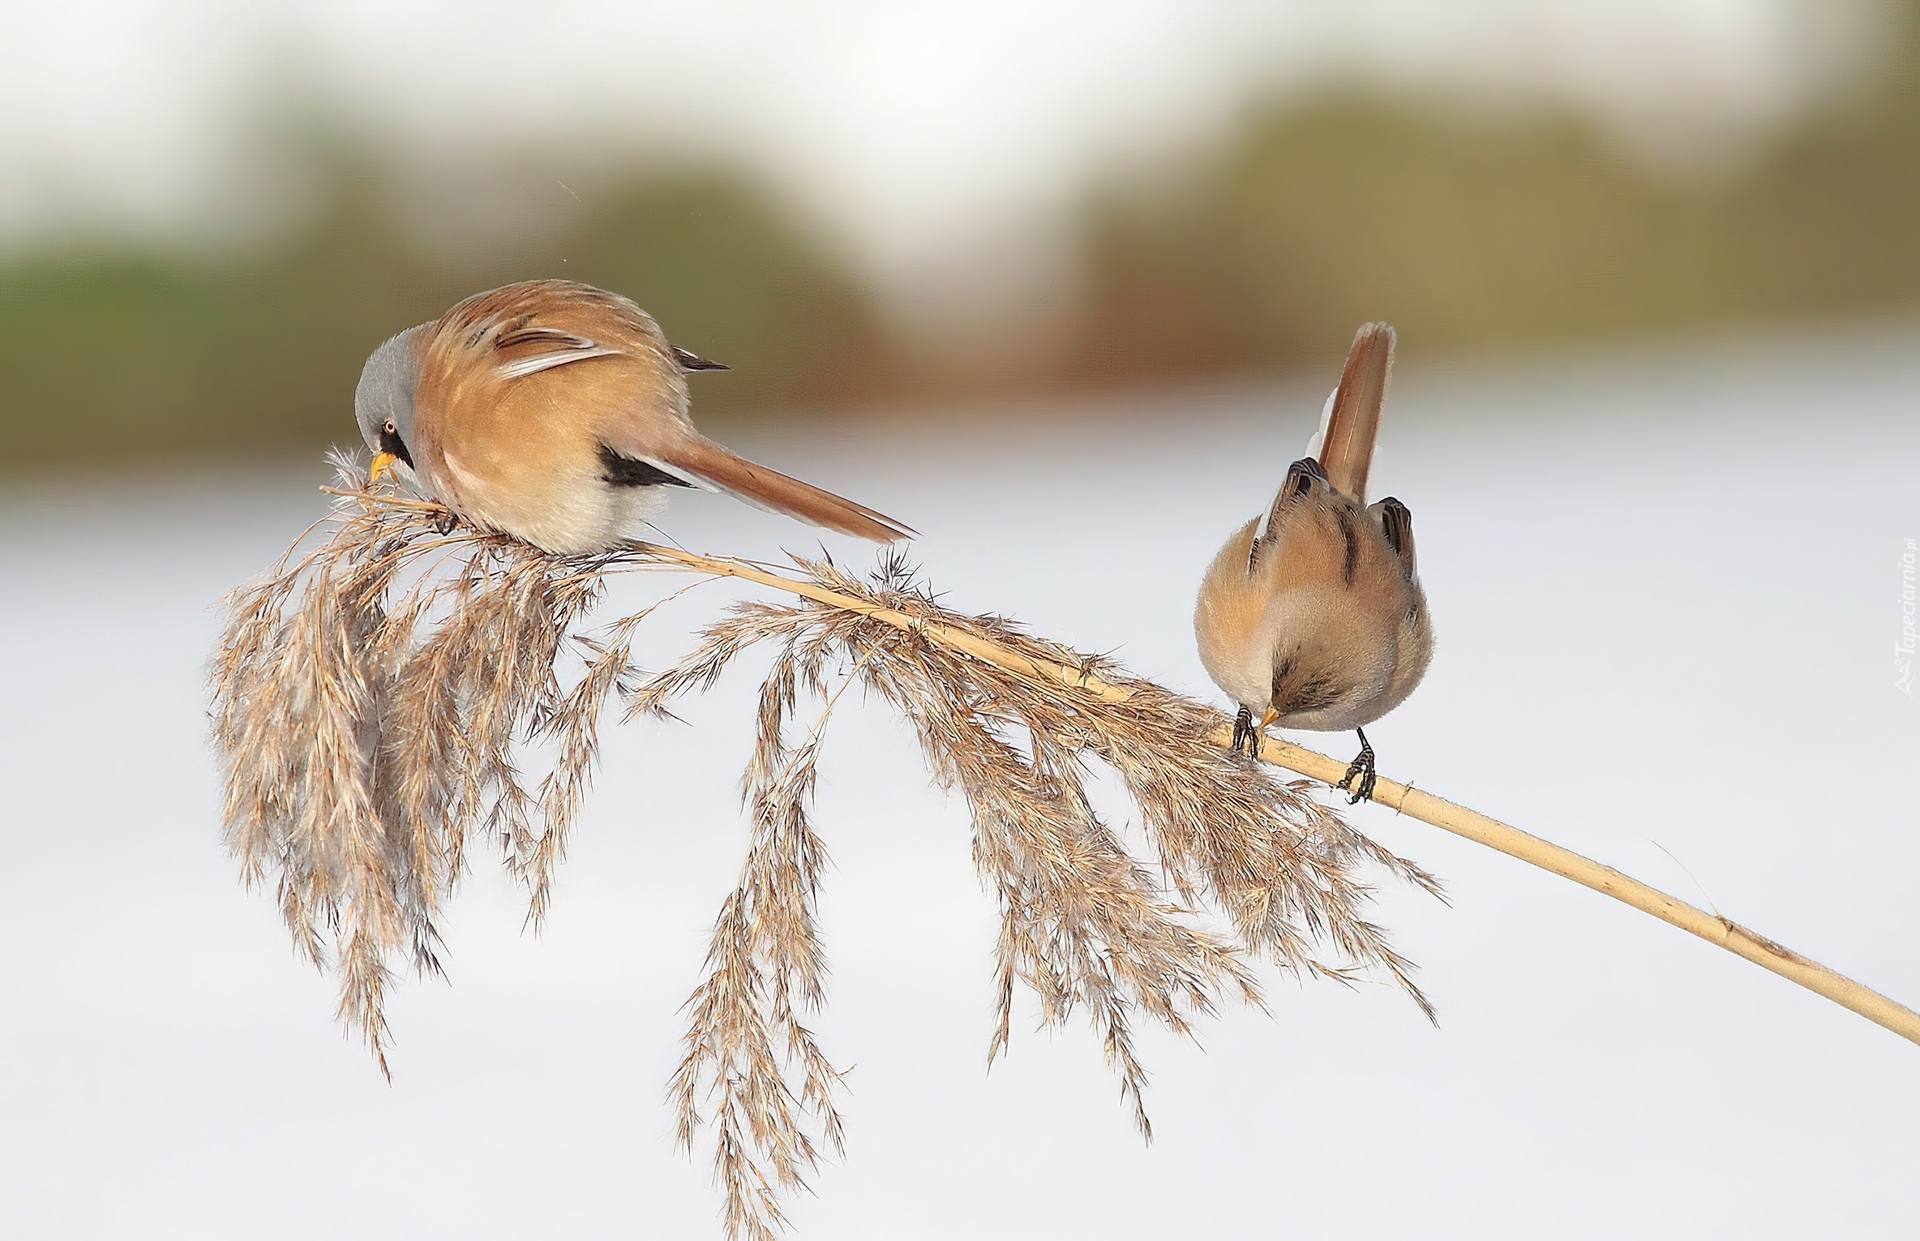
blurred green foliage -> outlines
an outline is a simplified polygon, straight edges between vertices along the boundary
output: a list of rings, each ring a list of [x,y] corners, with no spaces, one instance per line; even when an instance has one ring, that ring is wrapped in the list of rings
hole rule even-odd
[[[16,468],[65,459],[108,460],[355,442],[351,394],[367,354],[393,331],[435,317],[467,293],[536,275],[575,278],[627,293],[657,317],[676,342],[736,368],[731,373],[695,377],[697,408],[704,413],[860,401],[890,379],[889,345],[862,284],[800,231],[771,199],[743,182],[713,174],[663,178],[593,194],[594,207],[557,234],[472,248],[459,259],[436,258],[405,239],[380,210],[379,178],[354,158],[321,158],[324,207],[307,227],[267,248],[199,260],[172,252],[124,250],[28,257],[0,269],[0,436],[6,460]]]
[[[1713,175],[1665,175],[1576,116],[1477,117],[1352,94],[1258,112],[1210,159],[1112,185],[1090,197],[1079,231],[1082,291],[1052,350],[1017,375],[968,371],[965,358],[920,355],[894,337],[856,267],[818,241],[785,206],[747,181],[717,173],[654,175],[595,190],[563,226],[463,251],[411,241],[382,206],[395,198],[378,165],[323,142],[312,144],[321,208],[287,236],[208,257],[128,244],[0,259],[0,462],[12,467],[310,446],[352,440],[351,393],[366,353],[395,330],[433,317],[464,295],[517,278],[564,275],[621,291],[655,314],[676,342],[736,369],[694,379],[699,416],[891,400],[1255,370],[1337,357],[1359,322],[1386,318],[1419,350],[1467,350],[1748,322],[1909,311],[1920,305],[1920,22],[1905,22],[1891,72]]]
[[[1091,380],[1269,367],[1341,353],[1358,323],[1384,318],[1420,349],[1475,349],[1719,324],[1907,311],[1920,307],[1920,102],[1915,90],[1920,5],[1907,5],[1891,72],[1871,87],[1802,120],[1720,173],[1665,174],[1572,116],[1476,118],[1352,95],[1257,113],[1222,152],[1200,167],[1154,180],[1141,177],[1096,196],[1084,229],[1085,294],[1081,320],[1058,365],[1062,374]]]

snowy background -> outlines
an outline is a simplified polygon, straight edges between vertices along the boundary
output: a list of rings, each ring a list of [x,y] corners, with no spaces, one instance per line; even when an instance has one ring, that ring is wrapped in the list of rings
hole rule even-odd
[[[333,1024],[331,984],[296,960],[268,893],[243,891],[220,846],[202,678],[225,590],[259,572],[320,509],[320,463],[275,461],[12,481],[0,496],[0,941],[0,1232],[76,1238],[718,1236],[707,1166],[673,1153],[664,1090],[709,927],[745,845],[735,785],[750,744],[751,657],[675,725],[615,727],[544,934],[522,934],[522,900],[482,853],[447,922],[451,984],[408,982],[393,997],[393,1084]],[[963,807],[930,791],[918,755],[879,705],[846,699],[828,735],[816,816],[834,860],[821,903],[834,977],[822,1044],[850,1074],[848,1154],[791,1205],[797,1237],[1892,1237],[1910,1235],[1920,1049],[1747,963],[1598,895],[1375,806],[1353,811],[1358,825],[1445,878],[1451,906],[1389,888],[1380,909],[1440,1009],[1437,1030],[1392,989],[1270,981],[1273,1015],[1228,1010],[1193,1044],[1147,1036],[1156,1143],[1142,1146],[1085,1027],[1040,1034],[1024,1000],[1009,1056],[988,1072],[993,913],[972,875]],[[1920,536],[1920,337],[1894,327],[1400,370],[1387,413],[1376,486],[1411,505],[1440,644],[1426,684],[1372,733],[1384,772],[1517,824],[1723,913],[1908,1003],[1920,1002],[1919,705],[1893,688],[1903,542]],[[732,437],[749,454],[896,514],[926,533],[913,550],[951,607],[999,611],[1190,693],[1216,698],[1191,649],[1191,591],[1221,537],[1264,504],[1312,430],[1331,375],[1297,383],[1160,390],[1120,400],[1012,404],[947,429],[879,421],[777,426]],[[813,532],[711,496],[677,499],[663,526],[692,548],[755,555],[818,548]],[[639,658],[660,666],[735,590],[711,584],[648,623]],[[1348,736],[1299,738],[1348,757]]]

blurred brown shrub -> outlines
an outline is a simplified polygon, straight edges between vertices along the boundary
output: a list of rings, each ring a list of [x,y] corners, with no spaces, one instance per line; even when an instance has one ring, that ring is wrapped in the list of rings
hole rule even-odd
[[[1480,119],[1346,95],[1257,113],[1217,157],[1151,183],[1139,177],[1096,196],[1084,227],[1082,317],[1058,366],[1063,377],[1106,380],[1258,368],[1339,355],[1356,323],[1387,319],[1417,348],[1469,349],[1722,323],[1910,310],[1920,306],[1920,101],[1915,91],[1920,4],[1908,4],[1891,73],[1872,88],[1810,116],[1722,174],[1665,175],[1580,119],[1564,115]]]
[[[677,342],[735,368],[698,382],[695,411],[703,416],[1253,371],[1338,358],[1356,323],[1386,318],[1415,350],[1466,350],[1737,323],[1910,311],[1920,305],[1920,0],[1906,0],[1890,70],[1716,174],[1665,175],[1574,115],[1479,117],[1348,94],[1257,112],[1216,155],[1156,175],[1120,180],[1090,196],[1079,225],[1080,296],[1016,373],[916,351],[890,330],[864,277],[754,183],[719,172],[658,174],[596,189],[561,226],[463,251],[411,241],[380,206],[394,197],[376,163],[318,142],[311,162],[324,207],[279,242],[208,259],[120,245],[0,261],[0,465],[313,446],[351,439],[350,396],[361,362],[378,341],[482,288],[529,276],[571,276],[626,293],[656,315]]]
[[[551,236],[497,242],[445,259],[411,243],[379,207],[382,188],[363,160],[320,157],[321,209],[308,225],[272,245],[210,258],[122,247],[24,257],[0,267],[0,453],[16,468],[51,460],[148,458],[187,453],[264,451],[355,440],[350,398],[365,356],[384,338],[485,287],[537,275],[581,279],[629,294],[658,318],[677,342],[735,368],[698,381],[696,408],[704,413],[858,401],[879,390],[895,371],[886,337],[861,282],[808,238],[773,200],[745,182],[706,173],[654,179],[595,193],[578,223]]]

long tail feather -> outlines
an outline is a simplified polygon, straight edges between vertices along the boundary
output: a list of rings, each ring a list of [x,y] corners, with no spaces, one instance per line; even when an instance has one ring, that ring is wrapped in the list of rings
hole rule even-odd
[[[1370,323],[1359,329],[1350,350],[1317,457],[1333,487],[1364,504],[1367,480],[1376,439],[1381,410],[1389,382],[1395,336],[1392,328],[1384,323]]]
[[[881,543],[912,537],[918,532],[884,514],[741,457],[715,442],[696,435],[677,446],[671,458],[647,458],[654,464],[697,485],[723,491],[753,505],[790,516],[827,529]]]

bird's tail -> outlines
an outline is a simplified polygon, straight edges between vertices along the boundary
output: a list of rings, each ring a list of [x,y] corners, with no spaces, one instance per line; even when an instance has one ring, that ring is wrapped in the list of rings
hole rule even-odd
[[[695,484],[727,493],[758,507],[785,514],[817,526],[880,543],[911,537],[918,532],[882,513],[740,457],[718,443],[695,434],[676,445],[671,459],[654,462]]]
[[[1380,415],[1390,376],[1395,336],[1393,329],[1384,323],[1370,323],[1360,328],[1352,344],[1339,385],[1333,397],[1317,457],[1332,487],[1364,503],[1368,475],[1378,430]]]

